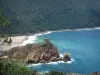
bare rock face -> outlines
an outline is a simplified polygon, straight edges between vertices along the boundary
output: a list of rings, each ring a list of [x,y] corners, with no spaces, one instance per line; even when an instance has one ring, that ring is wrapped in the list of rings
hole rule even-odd
[[[5,55],[9,56],[8,57],[8,58],[15,59],[23,60],[28,62],[29,63],[40,63],[38,62],[43,63],[53,61],[57,61],[58,58],[59,60],[59,53],[57,48],[50,42],[49,41],[48,39],[43,40],[46,42],[44,43],[31,44],[25,45],[27,46],[17,47],[13,48],[4,54]]]

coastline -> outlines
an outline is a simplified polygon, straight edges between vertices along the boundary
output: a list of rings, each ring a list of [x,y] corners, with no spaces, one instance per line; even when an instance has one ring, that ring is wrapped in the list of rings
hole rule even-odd
[[[76,29],[65,29],[52,31],[47,31],[33,34],[28,35],[24,35],[16,36],[18,35],[9,37],[12,38],[13,41],[11,45],[6,44],[2,45],[1,46],[1,47],[4,51],[9,50],[14,47],[21,46],[26,46],[24,45],[29,44],[34,43],[34,42],[38,36],[45,35],[46,34],[50,34],[54,32],[58,32],[67,31],[78,31],[89,30],[93,30],[100,29],[100,27],[96,27],[92,28],[88,28]],[[0,51],[2,51],[1,48]]]
[[[93,28],[88,28],[76,29],[66,29],[62,30],[64,29],[61,30],[49,31],[42,32],[34,34],[31,34],[29,35],[27,40],[23,41],[22,45],[21,43],[20,45],[24,46],[29,43],[32,44],[30,43],[34,43],[34,42],[38,36],[49,34],[50,34],[54,32],[58,32],[67,31],[78,31],[89,30],[93,30],[100,29],[100,27],[97,27]]]
[[[24,42],[24,45],[26,40],[27,42],[31,41],[29,42],[34,43],[32,41],[36,39],[37,36],[40,36],[46,34],[51,34],[52,32],[56,32],[69,31],[76,31],[89,30],[100,29],[100,27],[98,28],[94,28],[90,29],[92,28],[87,29],[89,28],[85,29],[78,29],[70,30],[66,29],[68,30],[64,30],[52,31],[48,31],[43,33],[43,32],[32,35],[34,34],[32,34],[28,36],[27,35],[17,36],[10,37],[13,38],[14,42],[11,44],[15,44],[10,47],[12,48],[18,46],[25,46],[23,45],[22,45]],[[61,63],[65,63],[62,61],[57,61],[59,62],[55,62],[45,63],[50,65],[54,64],[52,65],[57,65]],[[28,65],[28,67],[37,66],[41,66],[43,64],[41,63],[37,63],[39,64],[34,64]],[[71,61],[72,64],[74,61]],[[71,63],[66,63],[69,64]],[[6,46],[8,45],[4,45]],[[30,38],[31,38],[31,39],[30,40]],[[6,48],[7,48],[8,47],[6,47]]]
[[[67,62],[61,61],[51,62],[47,63],[43,63],[31,64],[27,65],[27,67],[39,66],[45,64],[52,65],[56,65],[64,63],[65,64],[70,64],[76,61],[74,59],[70,59],[72,60]]]

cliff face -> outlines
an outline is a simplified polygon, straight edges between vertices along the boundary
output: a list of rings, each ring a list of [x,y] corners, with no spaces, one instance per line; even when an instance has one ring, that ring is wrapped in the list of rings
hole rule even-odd
[[[45,39],[45,43],[37,44],[29,44],[25,46],[19,47],[17,47],[13,48],[6,53],[4,54],[8,56],[8,58],[15,59],[23,60],[28,62],[29,63],[36,63],[40,62],[43,63],[47,62],[60,60],[59,55],[58,49],[50,42],[49,41],[48,39]]]

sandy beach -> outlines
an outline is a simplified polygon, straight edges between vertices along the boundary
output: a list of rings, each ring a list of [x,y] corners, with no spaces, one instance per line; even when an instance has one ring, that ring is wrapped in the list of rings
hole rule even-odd
[[[24,43],[22,42],[26,40],[27,40],[28,36],[22,35],[24,36],[20,36],[8,37],[12,39],[12,41],[11,45],[9,45],[6,43],[5,42],[2,46],[2,42],[0,42],[0,47],[1,45],[0,51],[3,51],[1,50],[5,51],[17,46],[22,46],[20,44]]]

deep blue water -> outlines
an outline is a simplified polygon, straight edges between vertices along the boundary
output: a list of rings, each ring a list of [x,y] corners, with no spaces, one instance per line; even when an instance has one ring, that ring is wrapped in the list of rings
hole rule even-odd
[[[69,64],[70,63],[64,63],[48,64],[44,64],[36,66],[32,66],[29,68],[33,69],[33,68],[41,72],[49,71],[50,70],[54,70],[62,72],[68,72],[83,73],[88,73],[98,71],[100,72],[100,30],[83,30],[81,31],[66,31],[58,32],[54,32],[50,34],[46,34],[46,35],[50,40],[59,50],[60,54],[64,55],[66,52],[70,53],[71,57],[75,60],[73,62]],[[38,38],[38,42],[39,41],[43,40],[44,36],[43,34],[42,36],[38,36],[37,40]]]

